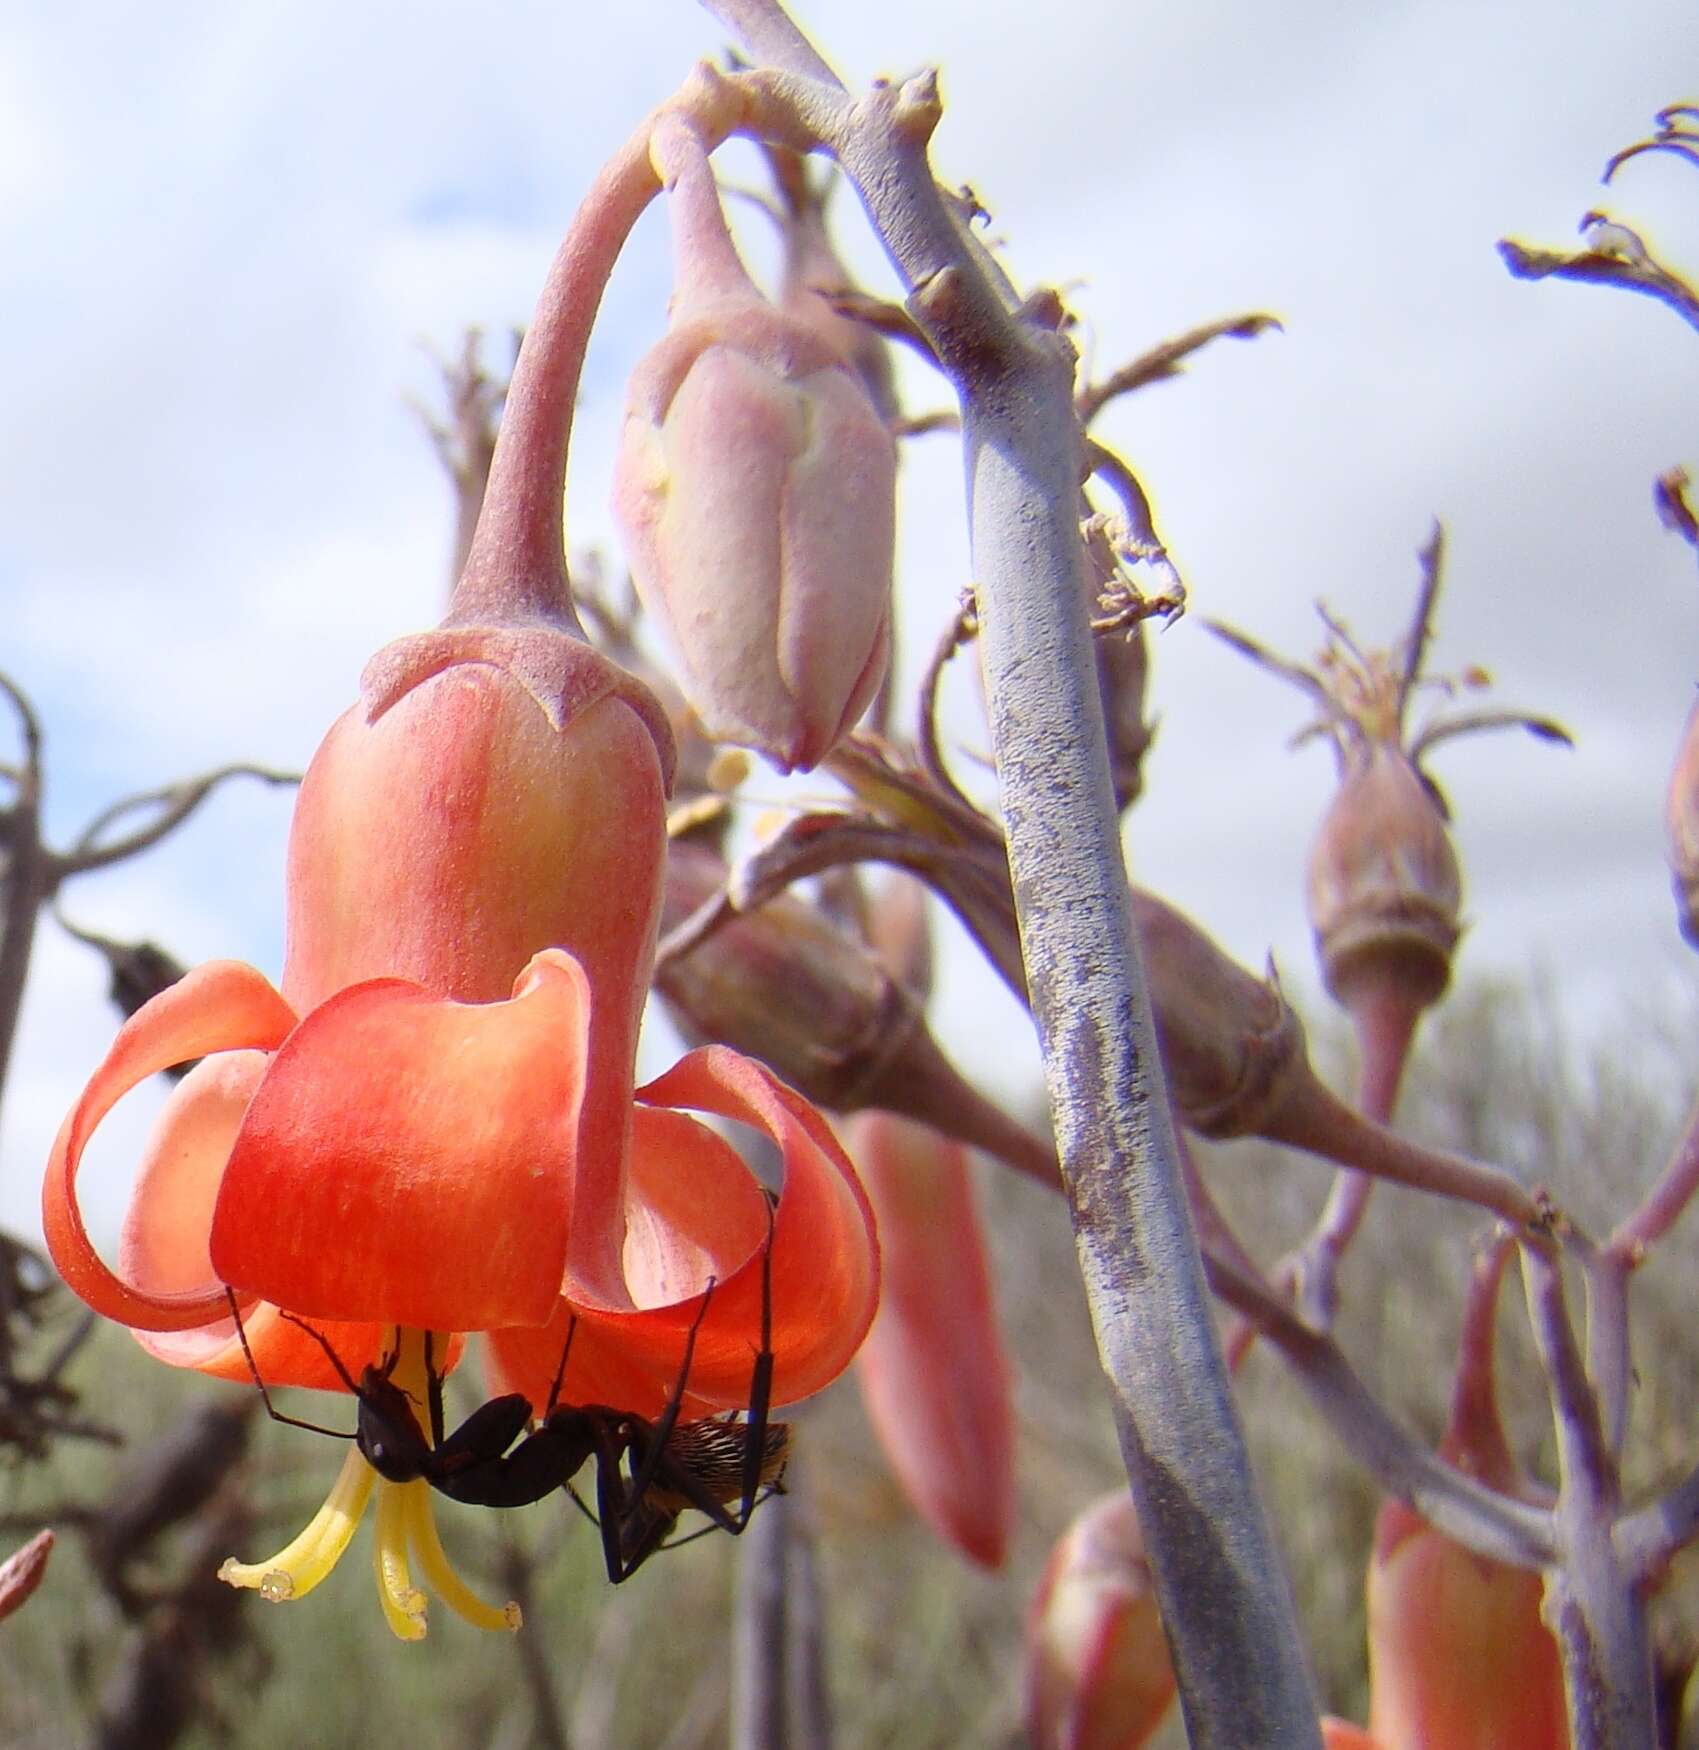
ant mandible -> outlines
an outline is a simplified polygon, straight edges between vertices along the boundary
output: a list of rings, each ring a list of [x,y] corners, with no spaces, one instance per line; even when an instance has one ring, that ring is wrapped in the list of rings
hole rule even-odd
[[[352,1435],[277,1412],[248,1347],[234,1296],[230,1297],[239,1338],[269,1416],[290,1426],[354,1441],[378,1475],[396,1484],[420,1480],[459,1502],[507,1509],[528,1505],[561,1488],[584,1510],[570,1483],[586,1462],[595,1461],[598,1523],[608,1579],[622,1584],[666,1541],[682,1513],[693,1508],[730,1535],[741,1535],[759,1502],[780,1489],[789,1447],[789,1425],[769,1421],[772,1380],[771,1299],[772,1200],[769,1195],[767,1240],[763,1255],[761,1347],[754,1358],[747,1415],[678,1420],[697,1340],[716,1283],[710,1278],[687,1337],[675,1391],[657,1420],[605,1405],[571,1405],[558,1402],[577,1320],[570,1325],[542,1421],[527,1435],[532,1405],[522,1393],[496,1397],[472,1412],[451,1434],[444,1434],[442,1378],[427,1355],[429,1439],[420,1427],[413,1398],[390,1378],[396,1357],[366,1367],[357,1383],[323,1334],[290,1312],[279,1312],[317,1342],[360,1407]]]

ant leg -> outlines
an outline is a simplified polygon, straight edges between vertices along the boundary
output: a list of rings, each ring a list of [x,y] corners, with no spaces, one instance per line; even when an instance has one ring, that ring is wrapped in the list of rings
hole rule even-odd
[[[279,1307],[277,1316],[301,1329],[314,1340],[325,1354],[348,1391],[358,1399],[360,1395],[360,1389],[347,1368],[333,1347],[320,1331],[298,1316]]]
[[[433,1448],[440,1449],[444,1443],[444,1414],[443,1375],[435,1368],[432,1347],[435,1333],[427,1330],[424,1335],[424,1363],[427,1382],[428,1416],[430,1427],[430,1441]]]
[[[546,1422],[553,1413],[558,1404],[570,1353],[578,1321],[576,1312],[569,1314],[569,1326],[561,1357],[551,1384],[546,1408],[541,1419]]]
[[[690,1327],[682,1359],[679,1377],[673,1393],[660,1418],[648,1427],[649,1445],[641,1460],[633,1468],[633,1476],[624,1493],[624,1511],[628,1513],[636,1509],[654,1481],[681,1410],[698,1334],[716,1286],[716,1278],[709,1276],[702,1303]]]
[[[760,1496],[762,1476],[766,1461],[766,1445],[771,1402],[774,1359],[772,1348],[772,1254],[775,1218],[773,1202],[768,1200],[768,1232],[762,1267],[762,1289],[761,1348],[757,1354],[752,1374],[741,1482],[742,1486],[738,1517],[741,1526],[747,1524]]]
[[[624,1528],[636,1502],[628,1493],[621,1469],[623,1454],[636,1433],[629,1418],[621,1418],[611,1427],[598,1415],[594,1424],[597,1504],[598,1516],[592,1516],[599,1528],[607,1576],[611,1584],[622,1584],[634,1570],[622,1554]]]
[[[336,1430],[279,1412],[275,1409],[248,1342],[234,1291],[227,1287],[226,1292],[240,1345],[249,1369],[268,1415],[276,1422],[339,1439],[355,1439],[355,1432]],[[301,1323],[280,1309],[280,1316]],[[340,1361],[337,1368],[341,1371]],[[317,1337],[319,1333],[311,1332]]]
[[[729,1515],[729,1522],[717,1520],[679,1537],[671,1538],[657,1544],[657,1548],[671,1551],[722,1531],[737,1537],[746,1529],[755,1509],[774,1496],[788,1494],[782,1482],[774,1482],[758,1493],[748,1515]]]
[[[570,1481],[562,1485],[563,1491],[567,1494],[578,1511],[588,1522],[600,1529],[600,1521],[597,1516],[585,1503],[573,1484]]]

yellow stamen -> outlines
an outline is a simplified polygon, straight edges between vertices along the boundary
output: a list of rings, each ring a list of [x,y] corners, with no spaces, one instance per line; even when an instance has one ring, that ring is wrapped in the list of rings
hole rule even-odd
[[[476,1627],[491,1631],[515,1632],[522,1626],[522,1611],[514,1600],[497,1609],[474,1594],[455,1572],[441,1544],[434,1521],[428,1485],[420,1482],[403,1486],[409,1497],[405,1508],[411,1546],[432,1589],[442,1598],[443,1602]]]
[[[331,1493],[307,1527],[271,1560],[247,1565],[230,1557],[219,1570],[219,1577],[233,1586],[255,1589],[269,1602],[286,1602],[304,1597],[327,1576],[345,1550],[369,1500],[375,1474],[356,1449],[350,1450]]]
[[[407,1518],[408,1490],[427,1487],[422,1483],[403,1485],[385,1483],[379,1490],[374,1543],[374,1565],[383,1612],[393,1632],[403,1640],[422,1640],[427,1633],[425,1595],[412,1585],[407,1555]]]
[[[297,1601],[320,1584],[344,1552],[378,1482],[373,1562],[382,1608],[391,1629],[401,1640],[416,1641],[426,1636],[426,1595],[413,1584],[409,1548],[429,1583],[451,1609],[481,1630],[513,1632],[522,1625],[519,1605],[492,1606],[474,1594],[453,1569],[435,1528],[430,1487],[422,1478],[400,1484],[379,1478],[356,1447],[350,1451],[329,1497],[302,1533],[269,1561],[249,1564],[229,1558],[220,1569],[220,1577],[232,1585],[258,1590],[269,1602]],[[387,1376],[413,1403],[421,1434],[431,1436],[432,1357],[446,1353],[446,1342],[418,1329],[390,1330],[386,1350],[395,1357]]]

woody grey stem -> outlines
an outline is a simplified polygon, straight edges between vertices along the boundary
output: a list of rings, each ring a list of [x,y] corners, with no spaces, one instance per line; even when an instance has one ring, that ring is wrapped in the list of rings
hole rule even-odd
[[[733,0],[718,13],[787,69],[766,76],[843,165],[912,294],[908,303],[961,397],[972,552],[989,685],[992,729],[1025,962],[1080,1259],[1131,1487],[1148,1548],[1193,1746],[1319,1746],[1319,1729],[1288,1588],[1256,1496],[1190,1224],[1122,865],[1088,622],[1078,507],[1085,460],[1073,400],[1073,350],[1055,329],[1061,306],[1051,297],[1014,312],[986,276],[941,199],[925,151],[940,108],[930,76],[876,89],[854,104],[817,79],[811,54],[786,50],[774,0]]]

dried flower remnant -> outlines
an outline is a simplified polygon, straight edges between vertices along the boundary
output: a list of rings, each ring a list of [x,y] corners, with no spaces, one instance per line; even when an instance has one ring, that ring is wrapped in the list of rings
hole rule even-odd
[[[1641,155],[1667,152],[1699,167],[1699,105],[1687,102],[1677,102],[1666,106],[1655,116],[1656,128],[1652,135],[1619,151],[1608,160],[1602,179],[1608,185],[1623,164]]]
[[[1361,650],[1341,623],[1323,611],[1328,638],[1313,668],[1283,661],[1240,632],[1215,624],[1211,629],[1257,663],[1302,688],[1320,713],[1295,739],[1325,738],[1334,749],[1341,783],[1313,842],[1307,885],[1308,905],[1324,982],[1359,1027],[1409,1031],[1420,1012],[1444,994],[1460,932],[1461,879],[1442,795],[1422,766],[1423,755],[1446,739],[1492,728],[1517,727],[1546,739],[1568,743],[1568,733],[1550,719],[1497,710],[1440,711],[1415,730],[1408,720],[1418,690],[1438,691],[1447,698],[1488,685],[1486,672],[1472,666],[1455,679],[1428,675],[1425,662],[1441,574],[1443,532],[1438,525],[1421,555],[1422,581],[1410,630],[1392,650]]]
[[[1074,1521],[1052,1553],[1027,1617],[1027,1730],[1033,1750],[1139,1750],[1159,1728],[1172,1703],[1176,1685],[1132,1497],[1124,1490],[1108,1495]]]
[[[1553,278],[1616,286],[1661,301],[1690,326],[1699,330],[1699,284],[1658,259],[1640,232],[1599,209],[1583,213],[1578,228],[1583,246],[1575,252],[1534,248],[1508,238],[1500,239],[1497,249],[1513,277],[1531,280]],[[1699,168],[1699,105],[1677,102],[1659,112],[1655,134],[1618,152],[1607,161],[1602,180],[1609,185],[1623,165],[1645,154],[1667,153]]]
[[[720,903],[710,930],[657,962],[656,988],[687,1042],[721,1041],[762,1062],[815,1104],[846,1114],[876,1107],[927,1124],[1049,1185],[1057,1184],[1054,1151],[970,1084],[941,1051],[927,1024],[921,1003],[860,940],[795,893],[778,893],[747,910],[733,909],[725,895],[726,867],[705,845],[674,841],[669,857],[664,917],[671,939],[708,905]]]
[[[894,534],[895,443],[837,347],[766,300],[750,280],[731,241],[706,149],[687,124],[675,120],[656,127],[652,150],[674,228],[677,286],[668,334],[640,362],[629,384],[614,483],[614,508],[645,608],[666,628],[681,662],[684,689],[710,735],[758,750],[782,771],[813,768],[861,715],[881,682],[887,661]]]
[[[1142,943],[1170,1094],[1186,1126],[1213,1140],[1267,1133],[1287,1104],[1300,1101],[1311,1078],[1301,1022],[1285,1001],[1276,980],[1259,980],[1228,957],[1195,923],[1156,896],[1136,887],[1129,894]]]

